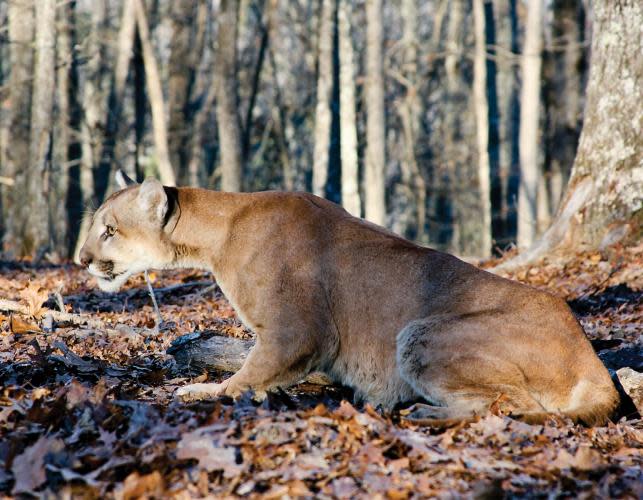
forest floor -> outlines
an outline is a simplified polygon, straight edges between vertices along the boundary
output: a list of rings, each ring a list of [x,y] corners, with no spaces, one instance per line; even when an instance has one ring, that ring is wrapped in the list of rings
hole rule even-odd
[[[179,335],[205,330],[240,338],[250,337],[217,287],[207,286],[213,277],[201,272],[163,272],[152,276],[166,327],[161,333],[154,330],[155,314],[142,276],[130,280],[126,288],[114,296],[100,292],[86,272],[73,265],[34,266],[28,263],[0,262],[0,299],[19,301],[23,313],[0,312],[0,497],[32,493],[56,496],[75,495],[89,498],[190,497],[251,497],[386,498],[485,496],[533,497],[540,496],[626,498],[643,498],[643,421],[632,407],[622,409],[615,422],[604,427],[588,428],[557,419],[543,425],[529,425],[492,412],[472,423],[437,430],[408,424],[397,412],[383,413],[369,406],[352,406],[348,389],[303,384],[256,403],[249,397],[185,404],[173,400],[174,389],[193,380],[220,379],[221,373],[195,373],[179,366],[166,350]],[[597,351],[611,368],[629,364],[640,372],[643,323],[643,246],[579,255],[565,265],[545,262],[510,273],[511,277],[567,298]],[[58,310],[61,296],[66,310],[95,320],[91,326],[52,320],[50,310]]]

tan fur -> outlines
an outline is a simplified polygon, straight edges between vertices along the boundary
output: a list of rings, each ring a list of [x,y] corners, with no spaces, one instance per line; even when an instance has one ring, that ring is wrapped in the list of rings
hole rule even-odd
[[[81,256],[104,288],[115,290],[131,274],[149,268],[197,267],[210,270],[244,323],[256,333],[256,344],[240,371],[220,384],[200,384],[179,389],[178,397],[190,399],[226,394],[235,396],[248,389],[260,392],[298,382],[310,371],[321,371],[355,390],[357,397],[388,409],[401,402],[423,398],[432,405],[416,407],[417,419],[461,419],[484,413],[501,396],[512,413],[537,420],[550,412],[566,414],[591,425],[607,421],[619,398],[609,376],[565,302],[546,293],[475,268],[450,255],[419,246],[349,214],[339,206],[309,194],[272,192],[236,194],[189,188],[164,188],[150,179],[141,186],[133,186],[112,196],[96,213]],[[113,262],[114,273],[123,273],[113,280],[98,268],[97,261]],[[102,239],[106,224],[114,224],[117,230],[114,237]]]

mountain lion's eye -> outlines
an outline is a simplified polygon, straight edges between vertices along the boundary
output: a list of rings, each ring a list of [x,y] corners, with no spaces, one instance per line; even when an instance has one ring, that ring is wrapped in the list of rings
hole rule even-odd
[[[103,236],[105,239],[113,236],[116,232],[116,228],[112,227],[114,226],[107,225],[104,234],[103,232]]]

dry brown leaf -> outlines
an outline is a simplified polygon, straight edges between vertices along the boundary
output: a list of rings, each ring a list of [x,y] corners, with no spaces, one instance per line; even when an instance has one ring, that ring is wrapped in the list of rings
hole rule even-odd
[[[22,320],[18,316],[12,315],[10,319],[10,328],[13,334],[18,334],[37,333],[41,333],[41,330],[38,325],[33,324]]]
[[[25,449],[23,453],[15,458],[11,468],[15,481],[12,494],[27,493],[32,492],[44,483],[46,479],[45,468],[45,456],[50,453],[59,451],[64,447],[64,443],[59,439],[49,436],[42,435],[32,446]]]
[[[31,282],[27,287],[19,292],[21,298],[27,307],[29,314],[37,318],[43,315],[45,310],[41,307],[43,303],[47,301],[49,297],[49,292],[37,283]]]
[[[125,480],[120,491],[115,492],[115,495],[118,500],[127,500],[152,497],[161,498],[165,490],[164,479],[157,470],[149,474],[141,476],[136,472],[131,473]]]

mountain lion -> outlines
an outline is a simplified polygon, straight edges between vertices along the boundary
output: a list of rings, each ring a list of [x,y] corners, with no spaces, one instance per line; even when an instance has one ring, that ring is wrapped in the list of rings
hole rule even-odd
[[[618,394],[609,376],[565,302],[549,294],[478,269],[450,255],[416,245],[380,227],[353,216],[334,203],[307,193],[226,193],[194,188],[165,187],[152,178],[138,185],[119,172],[120,181],[129,185],[111,196],[94,214],[89,234],[80,254],[80,261],[98,281],[102,290],[115,291],[133,274],[152,268],[194,267],[210,270],[244,324],[256,334],[256,343],[240,371],[220,383],[192,384],[178,389],[177,396],[184,400],[239,394],[251,388],[258,393],[299,382],[311,371],[320,371],[355,390],[356,397],[387,409],[404,402],[422,399],[427,404],[415,404],[408,417],[423,422],[463,419],[486,413],[492,404],[528,422],[541,422],[551,413],[559,413],[590,425],[605,423],[618,403]]]

